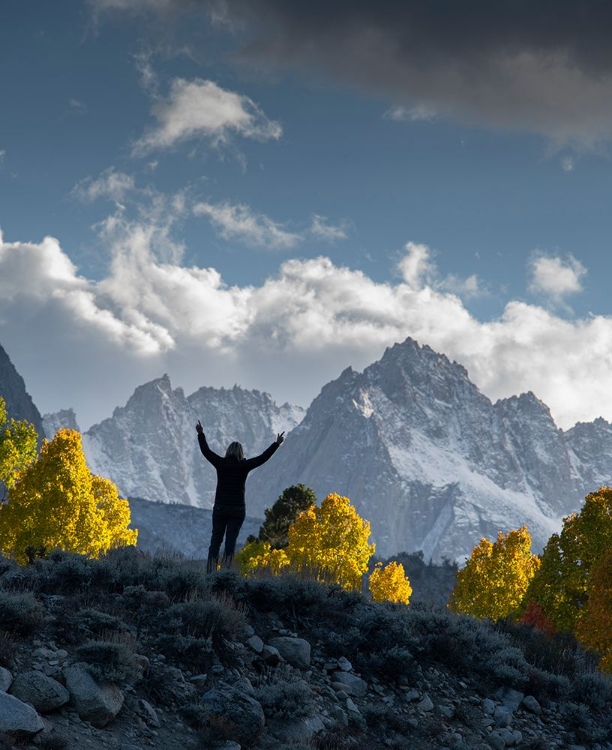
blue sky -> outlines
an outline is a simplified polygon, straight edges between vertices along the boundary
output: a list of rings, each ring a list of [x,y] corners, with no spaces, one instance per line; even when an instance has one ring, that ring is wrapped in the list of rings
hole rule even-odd
[[[0,230],[0,338],[42,412],[73,406],[83,429],[108,415],[141,383],[166,372],[189,392],[202,385],[241,385],[268,391],[278,400],[306,404],[347,365],[360,369],[409,335],[466,365],[473,380],[493,399],[531,390],[549,405],[560,426],[612,414],[612,395],[608,395],[612,355],[610,216],[612,81],[601,8],[587,2],[578,25],[571,4],[559,3],[555,28],[548,25],[544,4],[473,4],[456,16],[451,3],[283,3],[276,1],[103,0],[23,3],[11,0],[0,10]]]

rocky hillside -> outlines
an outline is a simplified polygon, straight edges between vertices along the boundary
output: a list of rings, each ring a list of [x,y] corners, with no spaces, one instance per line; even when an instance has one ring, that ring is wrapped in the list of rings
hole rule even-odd
[[[268,498],[274,498],[288,485],[299,481],[313,488],[320,498],[333,491],[350,497],[361,515],[370,520],[378,555],[387,556],[403,551],[422,550],[426,559],[464,559],[482,535],[494,539],[498,533],[528,524],[536,548],[541,549],[552,532],[560,529],[562,517],[579,508],[583,496],[612,479],[612,426],[603,420],[579,425],[565,433],[556,426],[547,406],[530,393],[492,403],[469,379],[466,369],[410,339],[387,350],[382,358],[360,373],[349,368],[322,389],[298,427],[290,433],[279,457],[256,472],[251,481],[252,513],[261,514]]]
[[[24,570],[0,559],[0,749],[81,750],[190,750],[220,748],[227,750],[501,750],[509,746],[521,750],[612,750],[612,682],[594,671],[593,661],[566,638],[552,638],[513,626],[498,627],[454,615],[439,607],[375,605],[359,595],[288,577],[248,581],[227,570],[206,577],[198,565],[174,558],[152,557],[132,549],[119,550],[98,562],[58,552]]]

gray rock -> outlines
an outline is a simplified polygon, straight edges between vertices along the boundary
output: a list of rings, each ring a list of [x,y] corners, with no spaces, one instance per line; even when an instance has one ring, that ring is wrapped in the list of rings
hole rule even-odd
[[[293,720],[283,720],[277,728],[272,729],[272,733],[285,743],[299,743],[308,744],[317,733],[324,731],[325,726],[320,716],[316,715],[309,717],[305,717]]]
[[[349,696],[346,700],[346,707],[348,712],[351,713],[356,714],[360,714],[360,712],[357,706],[354,702]]]
[[[306,669],[310,666],[311,650],[310,643],[304,639],[284,636],[271,639],[268,644],[277,649],[282,657],[293,666],[300,669]]]
[[[342,671],[346,672],[350,672],[353,668],[351,662],[343,656],[338,659],[338,668]]]
[[[6,692],[10,686],[13,680],[13,677],[10,671],[3,667],[0,667],[0,691]]]
[[[261,705],[253,698],[240,691],[221,683],[202,696],[201,703],[208,718],[222,720],[231,738],[241,744],[249,745],[258,737],[265,725],[265,716]]]
[[[63,673],[71,700],[82,720],[87,721],[99,728],[106,726],[119,712],[123,704],[124,696],[121,690],[116,686],[110,683],[97,683],[91,675],[87,672],[83,663],[78,663],[73,666],[64,669]]]
[[[501,688],[495,693],[495,697],[504,705],[511,709],[513,712],[517,710],[524,698],[524,694],[514,689],[505,687],[507,688]]]
[[[139,746],[132,744],[128,744],[122,743],[120,746],[120,750],[141,750],[143,749]]]
[[[269,645],[265,645],[262,650],[261,655],[262,660],[269,666],[276,666],[280,663],[281,659],[280,653],[277,648]]]
[[[417,709],[426,712],[433,711],[434,705],[429,696],[429,695],[425,694],[422,699],[417,705]]]
[[[531,695],[527,695],[523,700],[521,705],[527,710],[534,714],[540,715],[542,711],[541,707],[539,703],[535,697]]]
[[[14,696],[2,691],[0,694],[0,733],[5,732],[12,732],[21,733],[25,735],[34,735],[43,730],[44,726],[43,720],[37,713],[33,707],[24,703]]]
[[[493,716],[496,706],[494,701],[490,699],[486,698],[482,700],[482,709],[485,716]]]
[[[263,651],[264,645],[263,641],[260,637],[256,635],[252,635],[246,642],[246,643],[255,653],[259,654]]]
[[[41,713],[52,711],[68,703],[70,696],[66,688],[57,681],[38,671],[31,671],[17,675],[10,688],[10,693],[25,703],[31,704],[35,710]]]
[[[515,739],[514,733],[511,729],[506,727],[507,728],[501,728],[496,732],[504,741],[505,747],[512,747],[516,744]]]
[[[508,727],[512,721],[513,716],[513,712],[507,705],[496,706],[493,717],[496,725],[501,728]]]
[[[348,726],[348,718],[346,712],[339,706],[333,706],[330,710],[330,715],[336,722],[342,726]]]
[[[142,698],[139,702],[139,706],[141,710],[141,714],[148,725],[157,728],[161,726],[157,713],[154,708],[154,707]]]
[[[361,697],[365,695],[367,691],[367,683],[361,678],[351,673],[343,672],[336,672],[331,675],[332,681],[341,683],[349,687],[353,696]]]
[[[503,738],[498,731],[494,731],[489,734],[487,740],[489,745],[492,750],[504,750],[505,746],[505,742]]]
[[[255,692],[253,686],[251,682],[245,675],[236,680],[233,684],[234,689],[238,690],[252,697],[254,696]]]

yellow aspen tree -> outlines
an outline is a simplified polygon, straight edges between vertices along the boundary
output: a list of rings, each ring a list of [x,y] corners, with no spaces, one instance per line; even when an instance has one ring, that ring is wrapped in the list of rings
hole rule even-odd
[[[320,581],[336,583],[348,590],[360,590],[363,575],[367,572],[368,563],[375,550],[375,545],[368,542],[370,535],[370,523],[360,517],[348,498],[332,493],[325,498],[320,507],[313,506],[299,515],[289,529],[288,535],[289,540],[286,552],[292,568],[301,573],[309,575]]]
[[[488,618],[495,621],[518,611],[530,581],[539,565],[539,558],[531,553],[531,537],[526,526],[506,533],[499,532],[495,544],[484,537],[473,550],[471,556],[463,569],[456,573],[457,581],[448,605],[449,609],[479,618]]]
[[[575,632],[576,626],[586,610],[589,597],[589,581],[591,572],[602,560],[607,551],[612,548],[612,488],[602,487],[596,492],[587,495],[581,511],[564,518],[561,533],[551,535],[542,555],[540,568],[529,585],[525,601],[535,600],[541,604],[543,614],[551,620],[557,630]]]
[[[597,652],[602,656],[600,667],[605,673],[612,673],[612,548],[606,552],[601,561],[591,572],[588,590],[588,601],[583,615],[576,623],[575,634],[578,640],[587,648]]]
[[[402,564],[395,561],[391,561],[384,568],[381,562],[377,563],[369,578],[369,587],[373,601],[377,602],[388,601],[394,603],[399,603],[408,604],[412,592],[412,588],[409,580],[405,574],[404,568]]]
[[[269,543],[255,540],[247,543],[237,555],[238,562],[242,575],[249,576],[260,572],[267,571],[275,575],[282,573],[289,565],[289,561],[285,552],[283,549],[272,549]]]
[[[15,484],[21,472],[37,458],[37,443],[38,437],[34,426],[26,421],[8,420],[5,401],[0,396],[0,483],[4,484],[6,489],[10,490]],[[3,494],[0,490],[0,502]]]
[[[51,441],[43,441],[39,459],[22,472],[9,494],[9,501],[0,514],[0,550],[24,564],[27,560],[26,550],[30,547],[52,550],[57,548],[95,557],[115,546],[136,543],[137,531],[128,529],[130,515],[128,501],[120,499],[112,482],[90,474],[82,448],[81,434],[74,430],[60,429]]]

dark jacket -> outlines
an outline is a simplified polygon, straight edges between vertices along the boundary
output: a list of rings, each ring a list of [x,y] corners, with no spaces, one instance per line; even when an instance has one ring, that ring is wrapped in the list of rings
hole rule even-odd
[[[253,469],[263,465],[275,452],[279,446],[275,441],[261,454],[253,458],[240,460],[234,457],[221,457],[210,449],[203,433],[198,433],[198,440],[201,452],[210,463],[217,469],[217,483],[214,507],[245,507],[245,485],[248,473]]]

